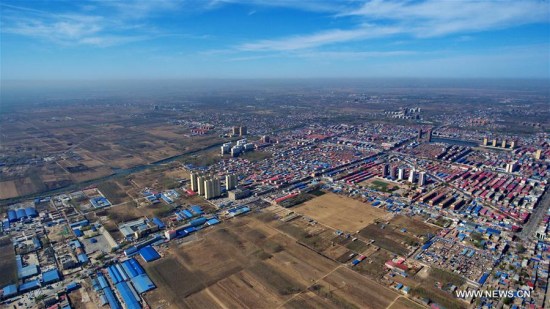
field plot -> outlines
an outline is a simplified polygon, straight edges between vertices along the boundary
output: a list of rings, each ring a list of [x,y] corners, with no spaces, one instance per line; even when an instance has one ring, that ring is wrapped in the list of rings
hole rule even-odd
[[[390,309],[420,309],[424,308],[423,306],[412,301],[404,297],[400,297],[393,303],[387,308]]]
[[[3,181],[1,182],[0,183],[0,199],[10,198],[13,197],[18,196],[18,191],[16,186],[15,181]]]
[[[414,237],[405,234],[387,225],[379,224],[372,224],[361,230],[359,234],[364,237],[374,240],[375,245],[400,255],[407,255],[410,249],[410,246],[420,244],[419,240]]]
[[[0,287],[4,287],[5,285],[12,284],[17,282],[17,268],[15,260],[15,252],[11,241],[8,236],[0,239]]]
[[[425,223],[417,219],[401,215],[396,215],[390,222],[390,224],[398,228],[406,228],[408,232],[418,236],[425,235],[428,233],[437,234],[442,228],[429,224]]]
[[[331,301],[340,308],[387,308],[400,294],[371,280],[345,267],[340,267],[322,280],[311,287],[310,290]]]
[[[350,299],[354,307],[363,307],[369,297],[375,297],[375,304],[389,305],[396,297],[396,293],[300,244],[291,236],[281,233],[277,228],[280,223],[276,221],[264,222],[262,213],[232,220],[214,228],[203,232],[198,240],[178,245],[174,243],[166,252],[164,258],[144,265],[158,288],[145,296],[151,307],[179,308],[275,308],[279,306],[308,308],[342,308],[340,299]],[[341,283],[346,281],[346,287],[337,293],[338,300],[329,299],[311,290],[312,286],[317,282],[328,287]]]
[[[375,241],[374,244],[380,247],[400,255],[406,255],[410,252],[411,246],[417,246],[423,243],[427,238],[428,234],[435,234],[441,229],[425,223],[416,219],[398,215],[387,224],[385,223],[372,224],[359,231],[361,236]]]
[[[391,215],[380,209],[368,205],[356,200],[343,196],[331,193],[326,193],[292,209],[296,212],[314,219],[319,222],[329,227],[345,231],[355,232],[370,224],[378,219],[388,220]]]

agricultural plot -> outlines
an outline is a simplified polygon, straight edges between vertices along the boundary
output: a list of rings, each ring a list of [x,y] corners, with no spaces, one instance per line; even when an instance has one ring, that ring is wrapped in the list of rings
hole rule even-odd
[[[292,233],[279,232],[280,221],[264,222],[259,214],[235,219],[202,233],[198,240],[177,245],[172,245],[165,253],[165,258],[146,264],[145,267],[158,288],[144,296],[151,307],[181,308],[273,308],[281,306],[288,307],[314,308],[325,307],[341,308],[342,299],[351,299],[351,304],[355,307],[364,308],[369,298],[375,297],[374,303],[388,306],[398,295],[390,290],[297,242]],[[346,282],[346,287],[337,292],[336,299],[328,299],[324,296],[311,290],[315,282],[327,287],[340,285],[342,281]],[[327,234],[327,230],[321,230],[319,234],[321,238],[330,240],[334,236]],[[299,230],[308,227],[299,225],[292,225],[296,235],[300,235]],[[335,255],[342,255],[346,249],[335,250]]]
[[[372,224],[366,227],[360,231],[359,235],[368,239],[373,240],[375,245],[400,255],[407,255],[413,247],[417,246],[425,242],[429,234],[435,234],[441,229],[415,219],[399,215],[390,220],[388,224],[384,223]]]
[[[370,206],[359,201],[332,193],[326,193],[307,202],[293,209],[294,211],[303,215],[314,219],[322,224],[335,229],[352,232],[358,231],[378,219],[388,220],[392,216],[381,209]]]
[[[323,296],[341,308],[387,308],[400,294],[371,280],[345,267],[341,267],[327,276],[310,289],[317,292],[319,296]]]
[[[399,255],[406,256],[409,252],[412,246],[418,246],[420,243],[420,239],[405,234],[405,233],[398,231],[395,227],[379,223],[381,224],[372,224],[361,230],[359,234],[363,237],[373,240],[375,245],[390,251]]]
[[[17,282],[17,268],[15,260],[15,252],[12,243],[8,237],[0,238],[0,287],[3,287],[9,284],[13,284]]]

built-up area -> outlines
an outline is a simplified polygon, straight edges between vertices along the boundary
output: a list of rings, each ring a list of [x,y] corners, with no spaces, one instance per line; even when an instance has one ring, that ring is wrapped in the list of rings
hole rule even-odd
[[[178,166],[186,176],[178,179],[179,185],[174,188],[140,188],[143,202],[137,209],[147,214],[137,219],[121,222],[103,213],[123,206],[110,200],[109,196],[94,186],[70,193],[34,199],[8,206],[2,222],[2,232],[9,240],[2,244],[2,259],[11,259],[16,267],[14,281],[0,290],[3,305],[24,308],[38,305],[50,308],[75,308],[87,301],[112,308],[146,308],[151,305],[147,295],[161,284],[148,274],[148,264],[163,258],[172,243],[180,245],[199,238],[214,226],[250,213],[268,212],[285,222],[302,222],[322,228],[323,234],[348,249],[333,258],[341,265],[370,278],[420,306],[442,307],[471,307],[544,308],[550,294],[548,275],[550,259],[548,174],[550,162],[550,147],[548,135],[540,134],[527,137],[489,134],[473,136],[469,131],[424,125],[373,124],[310,125],[304,128],[286,130],[270,135],[262,128],[235,126],[227,135],[235,138],[219,147],[216,163],[205,166],[187,164]],[[503,298],[457,298],[456,291],[499,290],[530,291]],[[419,119],[420,108],[388,113],[391,118]],[[415,280],[428,274],[436,279],[429,288],[415,287]],[[168,210],[157,216],[146,210],[162,205]],[[245,155],[251,151],[266,154],[255,161]],[[337,204],[338,198],[345,198],[347,202]],[[321,250],[312,244],[310,250]]]

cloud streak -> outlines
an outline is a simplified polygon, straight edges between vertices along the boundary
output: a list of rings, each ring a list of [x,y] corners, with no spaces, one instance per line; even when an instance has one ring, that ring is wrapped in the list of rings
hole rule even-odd
[[[0,4],[3,16],[1,26],[1,33],[13,34],[30,37],[53,42],[60,45],[84,45],[100,47],[106,47],[140,41],[173,34],[165,33],[148,24],[148,17],[159,12],[177,10],[183,3],[182,1],[168,0],[149,1],[145,0],[134,0],[132,1],[98,1],[82,6],[80,11],[68,13],[49,12],[42,10],[6,4]],[[187,37],[192,38],[191,34]]]
[[[353,17],[362,21],[353,29],[334,29],[316,33],[250,42],[238,45],[237,49],[245,51],[287,51],[318,47],[330,44],[371,39],[396,35],[406,35],[417,38],[426,38],[485,31],[508,28],[528,24],[550,22],[550,11],[548,7],[548,2],[536,0],[512,1],[475,1],[471,0],[451,1],[430,0],[418,2],[400,0],[392,1],[372,0],[357,8],[344,10],[336,14],[336,18],[346,18]]]

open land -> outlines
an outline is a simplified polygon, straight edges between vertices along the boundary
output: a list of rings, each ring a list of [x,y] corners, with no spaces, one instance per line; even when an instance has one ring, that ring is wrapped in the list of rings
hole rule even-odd
[[[389,219],[388,214],[382,210],[371,206],[356,200],[331,193],[328,193],[315,198],[305,203],[294,208],[296,212],[312,218],[321,223],[327,226],[345,231],[357,231],[370,224],[378,219]]]

